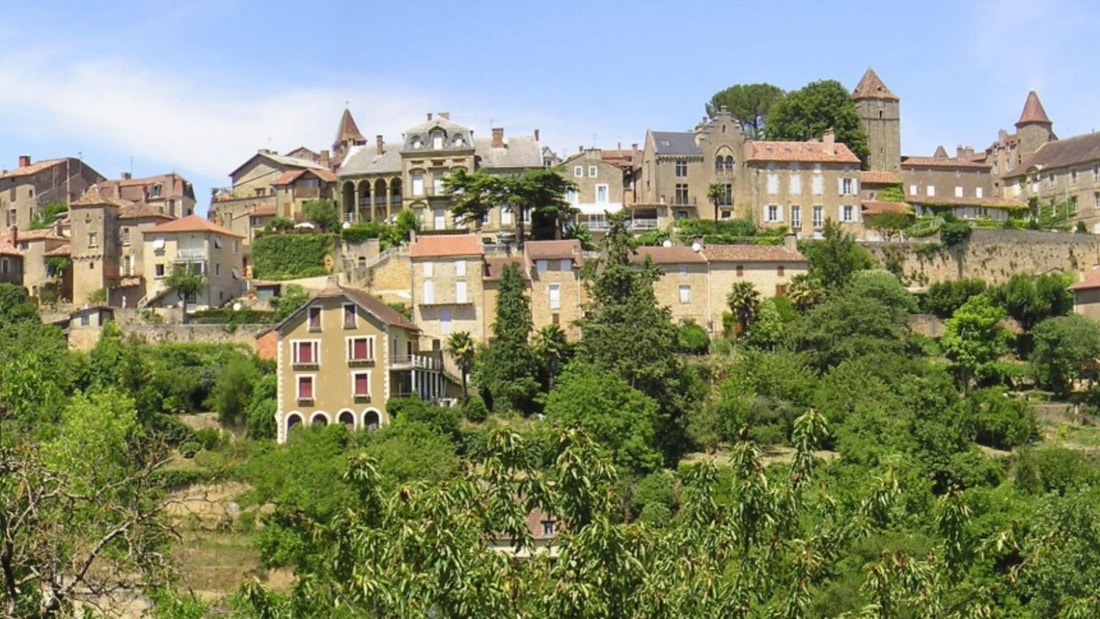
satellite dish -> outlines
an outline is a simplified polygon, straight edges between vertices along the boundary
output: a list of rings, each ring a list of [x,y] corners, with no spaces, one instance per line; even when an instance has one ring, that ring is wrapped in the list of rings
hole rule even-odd
[[[234,311],[240,311],[243,307],[241,303],[239,301],[234,303],[232,307]]]
[[[702,248],[702,244],[698,241],[694,241],[691,247],[693,251],[696,252],[700,252]]]
[[[667,248],[672,247],[672,241],[667,239],[663,241],[662,246],[663,247]]]

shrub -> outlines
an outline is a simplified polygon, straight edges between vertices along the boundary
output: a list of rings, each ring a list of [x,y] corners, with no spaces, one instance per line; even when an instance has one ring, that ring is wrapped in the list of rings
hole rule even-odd
[[[205,471],[197,469],[162,469],[154,472],[153,479],[157,485],[165,490],[171,491],[187,487],[195,484],[204,482],[210,479],[209,474]]]
[[[705,329],[692,321],[688,321],[678,327],[677,334],[677,348],[679,352],[686,354],[705,355],[708,351],[710,342],[710,338]]]
[[[177,418],[168,414],[158,413],[151,418],[150,427],[155,438],[163,441],[168,445],[173,447],[195,440],[195,433],[192,429]]]
[[[972,229],[968,223],[957,221],[945,221],[940,230],[940,237],[941,241],[945,247],[949,248],[964,242],[969,239]]]
[[[341,238],[343,242],[353,244],[362,242],[368,239],[380,238],[389,233],[390,227],[380,222],[360,222],[343,229],[340,233]]]
[[[325,258],[331,254],[333,247],[333,234],[281,234],[279,235],[266,235],[258,238],[253,242],[252,253],[256,278],[277,280],[326,275]]]
[[[488,414],[488,409],[483,399],[479,395],[474,395],[469,398],[464,407],[464,413],[467,420],[476,423],[484,422],[487,418]]]
[[[185,458],[189,459],[194,457],[201,449],[201,444],[196,441],[190,441],[180,446],[180,454]]]
[[[223,436],[221,431],[215,428],[205,428],[196,432],[194,440],[202,446],[202,449],[210,451],[218,447],[223,442]]]

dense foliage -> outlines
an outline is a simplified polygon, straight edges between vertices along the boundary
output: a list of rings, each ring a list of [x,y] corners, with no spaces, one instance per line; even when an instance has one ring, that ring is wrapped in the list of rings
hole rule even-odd
[[[834,129],[836,141],[845,144],[865,165],[869,154],[866,135],[862,127],[855,104],[847,88],[835,80],[821,80],[809,84],[801,89],[789,93],[772,104],[766,119],[766,135],[769,140],[805,141],[814,138],[820,139],[826,130]]]
[[[765,134],[765,121],[773,105],[784,96],[783,90],[776,86],[765,83],[736,84],[714,94],[705,106],[706,114],[713,119],[723,107],[733,116],[741,122],[743,132],[753,139],[763,139]]]
[[[289,234],[267,234],[257,237],[252,243],[252,256],[255,276],[260,279],[281,280],[317,276],[326,274],[325,257],[330,256],[333,250],[333,235],[327,234],[287,233]]]

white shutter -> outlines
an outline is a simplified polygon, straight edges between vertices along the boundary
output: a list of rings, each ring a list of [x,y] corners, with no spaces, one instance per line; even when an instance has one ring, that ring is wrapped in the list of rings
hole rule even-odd
[[[824,182],[823,180],[823,176],[819,175],[814,175],[812,178],[812,191],[813,195],[824,195],[823,186]]]
[[[461,260],[455,263],[455,268],[456,276],[462,277],[466,275],[466,262]]]
[[[423,266],[423,271],[424,277],[428,278],[433,277],[434,273],[434,263],[430,262],[425,262]]]
[[[844,195],[843,185],[844,179],[842,178],[838,178],[838,195]]]
[[[428,304],[434,304],[434,286],[432,281],[425,281],[423,284],[423,303]]]
[[[467,303],[467,283],[464,281],[456,281],[456,303]]]
[[[560,284],[552,284],[548,286],[548,298],[549,308],[552,310],[560,309]]]
[[[679,288],[679,299],[681,303],[685,304],[690,302],[690,285],[680,285]]]
[[[784,208],[781,204],[777,208],[777,217],[776,221],[780,222],[784,221]]]

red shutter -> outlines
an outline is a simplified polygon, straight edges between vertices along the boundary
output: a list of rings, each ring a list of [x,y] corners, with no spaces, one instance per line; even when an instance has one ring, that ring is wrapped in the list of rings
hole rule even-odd
[[[367,374],[355,374],[355,396],[367,396],[370,394],[369,375]]]
[[[366,338],[357,338],[352,341],[353,345],[353,360],[365,360],[369,359],[368,352],[367,342]]]
[[[301,342],[297,345],[299,346],[298,361],[301,364],[310,364],[314,362],[313,355],[313,348],[311,342]]]
[[[299,377],[299,399],[313,399],[313,382],[312,377]]]

